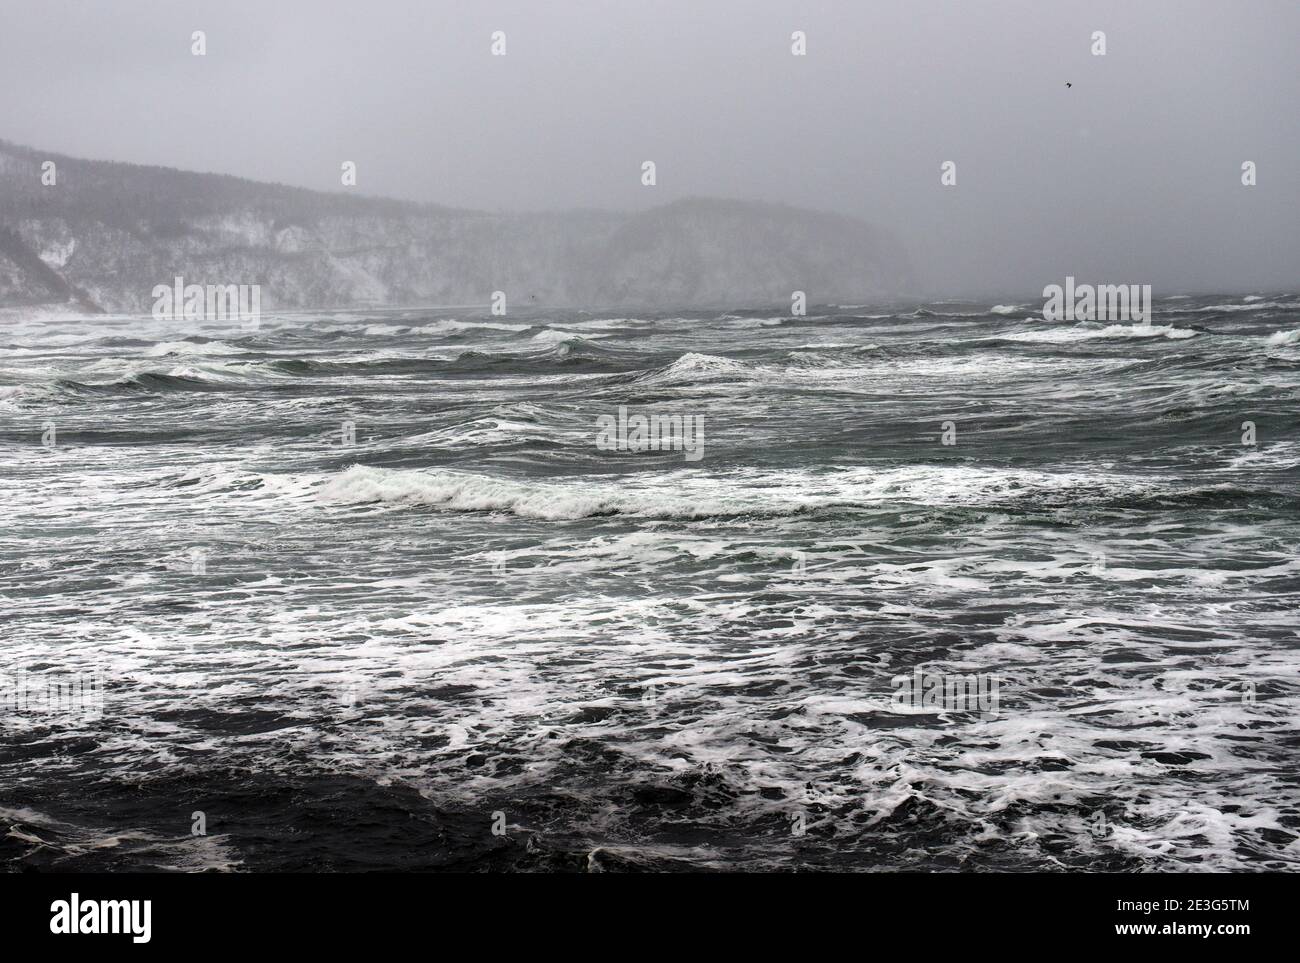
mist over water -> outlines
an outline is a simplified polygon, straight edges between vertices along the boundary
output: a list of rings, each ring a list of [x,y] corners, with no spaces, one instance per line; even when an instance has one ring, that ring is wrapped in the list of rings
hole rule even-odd
[[[1300,126],[1293,122],[1300,84],[1294,61],[1300,8],[1289,0],[1167,0],[1043,3],[1038,0],[876,0],[871,1],[669,0],[643,4],[574,0],[475,4],[390,0],[359,7],[348,0],[150,0],[96,4],[50,0],[6,4],[0,42],[0,86],[22,94],[0,99],[0,139],[73,156],[208,171],[339,192],[341,162],[358,165],[354,192],[502,212],[583,209],[639,211],[686,198],[719,197],[789,204],[861,218],[902,238],[919,276],[908,294],[1027,298],[1069,274],[1092,283],[1151,283],[1157,295],[1295,288],[1300,282]],[[641,185],[641,164],[657,163],[657,186]],[[1259,168],[1255,187],[1240,183],[1246,160]],[[206,55],[192,56],[191,36],[205,31]],[[940,168],[955,163],[956,185],[941,187]],[[792,56],[793,32],[806,35],[806,56]],[[506,56],[490,53],[496,31],[506,35]],[[1093,54],[1097,31],[1106,34],[1105,55]]]
[[[618,317],[577,312],[496,317],[417,310],[264,316],[256,330],[119,317],[22,316],[0,335],[0,588],[6,611],[5,663],[45,679],[103,671],[102,715],[7,713],[0,854],[12,868],[983,869],[1291,869],[1297,861],[1296,728],[1300,507],[1300,297],[1266,294],[1157,300],[1151,324],[1043,322],[1040,303],[812,306],[806,318],[746,312]],[[599,450],[597,420],[626,411],[703,417],[703,453]],[[917,670],[998,679],[996,711],[899,711],[894,680]],[[208,836],[188,835],[193,811],[206,812]],[[35,443],[45,421],[57,425],[54,446]],[[510,831],[495,837],[485,827],[499,811]]]

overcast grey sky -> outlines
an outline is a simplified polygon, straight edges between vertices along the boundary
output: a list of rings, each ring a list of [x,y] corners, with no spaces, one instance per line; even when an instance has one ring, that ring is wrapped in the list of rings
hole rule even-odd
[[[1050,0],[705,0],[494,2],[490,0],[0,0],[0,137],[54,152],[225,173],[338,191],[340,162],[356,161],[364,193],[499,210],[594,207],[636,210],[692,194],[770,200],[856,215],[899,233],[927,290],[946,293],[1033,293],[1071,273],[1082,281],[1153,283],[1156,293],[1295,287],[1300,280],[1300,4],[1292,0],[1155,0],[1075,3]],[[658,186],[641,186],[640,163],[657,162]],[[190,55],[192,31],[207,31],[207,56]],[[957,162],[957,186],[940,186],[940,164]],[[1241,162],[1258,164],[1258,186],[1241,186]],[[808,56],[791,56],[793,30],[807,32]],[[493,30],[506,31],[507,56],[489,54]],[[1091,55],[1093,30],[1106,31],[1107,55]]]

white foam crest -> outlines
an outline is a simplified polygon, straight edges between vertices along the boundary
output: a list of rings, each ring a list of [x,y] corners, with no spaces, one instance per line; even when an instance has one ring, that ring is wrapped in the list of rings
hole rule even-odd
[[[164,341],[153,345],[141,352],[144,357],[162,357],[170,355],[201,356],[226,356],[237,355],[245,353],[243,349],[218,341],[214,341],[202,344],[188,341]]]
[[[689,383],[714,378],[728,378],[750,375],[750,369],[743,362],[723,357],[703,353],[687,352],[663,369],[647,374],[642,380],[652,383],[668,385]]]
[[[609,335],[592,332],[581,333],[548,328],[534,334],[530,340],[534,342],[556,344],[574,340],[594,340],[609,337]]]
[[[48,394],[48,386],[30,385],[14,385],[10,386],[0,386],[0,411],[15,411],[20,410],[24,402],[36,399]]]
[[[1102,338],[1121,338],[1125,337],[1142,338],[1164,337],[1170,339],[1179,340],[1197,336],[1198,331],[1170,326],[1132,324],[1134,325],[1110,325],[1104,328],[1078,326],[1021,332],[996,336],[998,340],[1037,343],[1065,343]]]
[[[521,332],[527,330],[534,325],[487,322],[464,322],[453,319],[448,319],[435,322],[420,329],[422,333],[430,334],[447,333],[457,333],[465,331],[486,330],[495,330],[513,332]]]
[[[601,318],[603,319],[566,320],[566,326],[573,328],[611,329],[619,329],[631,326],[640,326],[654,324],[653,319],[629,318]]]
[[[111,849],[120,854],[125,853],[152,867],[174,871],[200,872],[207,871],[230,872],[238,869],[240,862],[237,850],[229,845],[226,835],[166,836],[142,830],[122,831],[76,824],[25,808],[0,807],[0,823],[8,824],[10,838],[31,848],[28,852],[42,851],[58,853],[64,858],[82,856],[97,849]]]
[[[1269,445],[1251,449],[1231,459],[1228,468],[1235,470],[1247,467],[1273,470],[1300,467],[1300,442],[1282,441]]]
[[[1295,302],[1289,303],[1272,301],[1268,302],[1256,301],[1248,304],[1231,304],[1213,305],[1195,309],[1200,312],[1227,312],[1250,311],[1277,308],[1300,308]]]
[[[368,503],[389,503],[436,506],[458,511],[503,511],[523,517],[550,520],[576,519],[606,514],[639,514],[657,517],[695,518],[709,514],[708,507],[684,499],[661,495],[625,495],[612,487],[593,483],[585,486],[572,483],[566,486],[521,482],[450,471],[396,470],[355,465],[319,488],[318,497],[321,501],[345,504]]]
[[[797,470],[730,472],[723,477],[692,471],[669,471],[648,481],[570,480],[564,485],[499,478],[452,470],[389,469],[357,465],[326,481],[316,492],[321,503],[423,505],[458,511],[493,511],[546,520],[567,520],[614,514],[663,519],[755,516],[786,516],[829,507],[870,506],[895,503],[930,505],[982,505],[1083,491],[1103,497],[1126,496],[1139,488],[1150,493],[1166,490],[1160,478],[1146,478],[1140,485],[1128,475],[1087,470],[1054,472],[973,467],[916,465],[884,470],[861,467],[820,475]]]
[[[424,445],[455,448],[487,444],[505,441],[522,441],[529,437],[549,440],[558,433],[556,429],[534,422],[517,421],[502,417],[487,417],[400,439],[399,443],[404,447]]]
[[[1132,324],[1134,325],[1110,325],[1100,331],[1098,337],[1137,337],[1141,338],[1161,336],[1170,339],[1184,339],[1196,336],[1200,332],[1190,329],[1184,329],[1169,325]]]

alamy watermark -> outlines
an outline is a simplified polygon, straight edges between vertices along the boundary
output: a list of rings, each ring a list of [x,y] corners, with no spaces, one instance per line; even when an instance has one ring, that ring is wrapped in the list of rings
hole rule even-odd
[[[158,320],[236,321],[246,328],[255,329],[260,325],[260,284],[186,284],[182,276],[176,276],[172,285],[158,284],[150,291],[154,301],[151,315]]]
[[[896,676],[892,681],[894,706],[900,711],[910,713],[972,712],[997,714],[999,702],[999,679],[989,674],[962,674],[928,671],[917,665],[911,674]]]
[[[24,668],[0,672],[0,717],[24,716],[59,717],[95,721],[103,717],[105,688],[103,670],[98,668],[90,671],[64,673],[44,672],[30,672]]]
[[[1047,300],[1043,308],[1043,318],[1049,322],[1086,320],[1107,321],[1136,321],[1149,325],[1151,318],[1151,285],[1098,285],[1086,284],[1076,285],[1074,276],[1067,276],[1065,285],[1051,284],[1043,288],[1042,294]]]
[[[82,899],[78,892],[72,892],[68,900],[56,900],[50,904],[51,919],[49,925],[50,933],[58,935],[102,934],[125,934],[132,936],[132,942],[138,944],[151,942],[151,900]]]
[[[609,414],[600,415],[596,420],[597,426],[596,447],[603,451],[682,451],[687,462],[699,461],[704,455],[704,416],[700,414],[693,415],[667,414],[628,414],[627,406],[619,406],[617,415]]]

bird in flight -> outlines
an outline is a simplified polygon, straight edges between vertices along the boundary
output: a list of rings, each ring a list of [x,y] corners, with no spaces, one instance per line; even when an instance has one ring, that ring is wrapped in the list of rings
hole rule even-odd
[[[1068,82],[1066,82],[1065,86],[1068,88],[1072,87],[1072,83]]]

